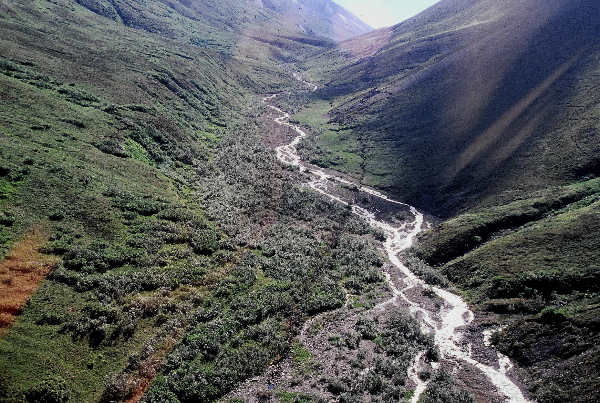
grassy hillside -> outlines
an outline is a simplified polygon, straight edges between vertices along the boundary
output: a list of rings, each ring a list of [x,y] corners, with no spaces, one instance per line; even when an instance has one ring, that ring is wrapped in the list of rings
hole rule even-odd
[[[598,334],[600,298],[600,272],[598,248],[598,226],[600,215],[600,182],[597,178],[567,186],[550,188],[530,194],[528,197],[491,207],[471,209],[469,213],[460,215],[435,227],[421,236],[415,252],[422,259],[441,270],[452,283],[464,291],[464,296],[485,316],[487,323],[507,326],[494,337],[495,342],[502,352],[510,356],[527,371],[528,384],[540,402],[558,402],[571,400],[585,402],[594,402],[598,389],[597,363],[600,359]]]
[[[312,18],[303,29],[290,19],[298,14],[282,6],[275,11],[252,3],[232,1],[211,2],[71,0],[3,2],[0,7],[0,184],[0,400],[10,402],[120,401],[141,398],[178,344],[195,339],[195,330],[216,309],[218,318],[234,325],[238,343],[227,347],[228,355],[198,356],[204,364],[231,370],[226,384],[189,385],[174,392],[181,395],[193,391],[215,399],[286,351],[290,337],[307,316],[340,305],[339,279],[345,276],[334,264],[330,273],[310,283],[315,287],[298,286],[304,266],[294,265],[301,274],[277,279],[270,264],[255,248],[266,241],[256,235],[250,248],[227,223],[226,215],[248,204],[221,194],[207,199],[208,188],[223,190],[225,179],[238,183],[240,177],[224,168],[220,154],[234,138],[259,141],[253,134],[262,130],[253,123],[262,110],[256,108],[256,94],[288,88],[293,82],[290,74],[277,67],[281,61],[332,43],[329,37],[312,34],[329,25],[327,18]],[[281,235],[343,254],[344,249],[325,240],[327,232],[368,240],[368,231],[341,210],[338,221],[321,235],[295,231]],[[261,354],[246,357],[247,369],[232,368],[231,358],[257,351]],[[258,194],[255,202],[268,205],[273,217],[286,211]],[[234,301],[247,307],[243,319],[226,306]],[[268,164],[262,166],[267,179],[277,167],[270,152]],[[242,154],[237,146],[237,156],[251,162],[256,150],[250,147]],[[254,312],[254,301],[267,295],[260,313]],[[325,286],[338,287],[338,293],[323,295]],[[273,234],[269,251],[281,248]],[[370,268],[375,262],[367,255],[362,266]],[[255,341],[261,331],[274,337]],[[252,217],[255,212],[241,210],[242,217]],[[295,204],[294,193],[285,200]]]

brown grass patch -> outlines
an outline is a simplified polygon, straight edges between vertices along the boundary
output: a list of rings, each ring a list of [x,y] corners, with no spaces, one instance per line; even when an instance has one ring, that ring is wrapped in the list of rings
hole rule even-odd
[[[160,370],[166,360],[168,355],[176,344],[184,335],[184,328],[176,328],[171,331],[169,335],[158,344],[153,354],[142,362],[139,369],[127,375],[128,379],[127,383],[131,386],[131,390],[125,400],[125,403],[137,403],[141,400]]]
[[[0,264],[0,336],[4,334],[22,312],[25,305],[42,280],[46,277],[57,262],[57,258],[39,253],[38,248],[48,240],[48,233],[39,227],[35,227],[27,232],[23,239],[15,244],[6,257]]]

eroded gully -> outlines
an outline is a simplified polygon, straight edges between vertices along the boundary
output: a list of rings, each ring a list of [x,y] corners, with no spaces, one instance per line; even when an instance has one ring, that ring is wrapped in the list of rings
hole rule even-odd
[[[276,94],[262,98],[264,103],[280,115],[273,120],[278,124],[288,127],[297,134],[292,141],[275,149],[277,158],[284,164],[296,167],[307,175],[309,179],[306,185],[313,190],[334,201],[350,207],[353,212],[365,218],[370,224],[383,230],[386,237],[384,246],[391,263],[399,269],[404,277],[393,280],[389,273],[384,273],[394,296],[374,308],[382,309],[400,299],[421,323],[423,331],[434,335],[435,342],[439,349],[442,361],[462,362],[476,368],[495,386],[497,394],[504,397],[504,401],[512,403],[528,403],[521,390],[509,376],[512,366],[509,359],[496,351],[491,354],[497,358],[493,360],[476,358],[472,351],[472,337],[466,341],[465,331],[474,318],[473,313],[462,298],[445,289],[427,285],[410,271],[401,261],[397,255],[411,246],[415,237],[425,225],[424,215],[412,206],[391,199],[376,190],[356,184],[331,171],[303,162],[295,148],[307,134],[302,128],[289,122],[290,115],[273,104]],[[414,359],[408,375],[416,386],[411,402],[416,403],[427,386],[427,382],[421,379],[418,374],[428,365],[423,358],[424,352],[420,352]],[[428,304],[423,304],[420,298],[410,298],[428,289],[434,292],[444,302],[439,309]],[[377,203],[359,205],[348,195],[338,191],[342,187],[355,189]],[[402,211],[405,218],[401,223],[390,219],[389,211],[394,208]],[[477,335],[482,342],[477,345],[490,349],[489,337],[491,332],[487,331]],[[302,80],[300,74],[294,73],[296,79],[315,90],[317,86]],[[388,214],[381,214],[380,208],[383,204]]]

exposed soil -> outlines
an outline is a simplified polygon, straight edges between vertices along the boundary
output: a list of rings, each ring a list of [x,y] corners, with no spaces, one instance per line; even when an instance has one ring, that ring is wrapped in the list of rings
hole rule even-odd
[[[38,248],[48,240],[48,233],[40,227],[34,227],[27,232],[23,239],[16,243],[0,264],[0,335],[4,334],[11,326],[20,314],[31,296],[57,263],[57,258],[39,253]]]
[[[157,347],[156,351],[141,364],[138,371],[130,375],[130,382],[135,385],[130,395],[126,398],[125,403],[136,403],[140,402],[144,395],[159,372],[167,357],[173,348],[182,337],[184,332],[182,328],[177,328],[172,331],[170,335]]]

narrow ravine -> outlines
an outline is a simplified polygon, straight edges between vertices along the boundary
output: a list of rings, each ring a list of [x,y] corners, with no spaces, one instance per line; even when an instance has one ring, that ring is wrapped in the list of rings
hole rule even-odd
[[[421,323],[423,331],[433,334],[441,355],[441,360],[461,361],[478,369],[497,388],[497,394],[504,397],[506,402],[515,403],[525,403],[529,402],[509,375],[512,365],[508,358],[495,351],[493,355],[499,357],[496,363],[483,363],[473,357],[471,343],[464,337],[466,328],[474,320],[474,315],[462,298],[445,289],[427,285],[407,268],[400,260],[399,254],[411,246],[416,236],[426,225],[423,214],[413,207],[401,202],[393,200],[377,191],[352,182],[330,170],[326,170],[304,162],[298,153],[296,147],[307,134],[302,128],[289,122],[290,114],[272,104],[278,95],[274,94],[263,98],[263,102],[280,115],[273,120],[280,125],[287,126],[298,135],[288,144],[275,148],[277,158],[284,164],[296,167],[308,176],[306,186],[332,200],[350,207],[353,212],[365,218],[370,224],[383,230],[386,237],[384,245],[389,261],[401,271],[403,278],[393,279],[388,273],[384,273],[388,283],[394,294],[393,298],[378,305],[374,309],[383,309],[397,299],[401,299],[411,312]],[[385,204],[388,211],[395,208],[403,212],[407,219],[399,224],[385,218],[389,217],[371,204],[358,205],[342,191],[338,191],[343,186],[352,188],[376,201],[380,205]],[[418,375],[422,368],[428,365],[423,358],[424,352],[420,352],[413,361],[408,376],[415,385],[415,391],[411,401],[416,403],[427,387],[427,382],[422,380]],[[411,299],[410,295],[416,295],[415,291],[422,293],[426,289],[431,290],[444,302],[439,310]],[[480,333],[481,343],[486,348],[493,349],[489,342],[489,334]],[[317,89],[316,85],[304,81],[299,74],[294,73],[294,78],[309,86],[313,91]],[[395,280],[399,280],[404,286],[398,287]]]

